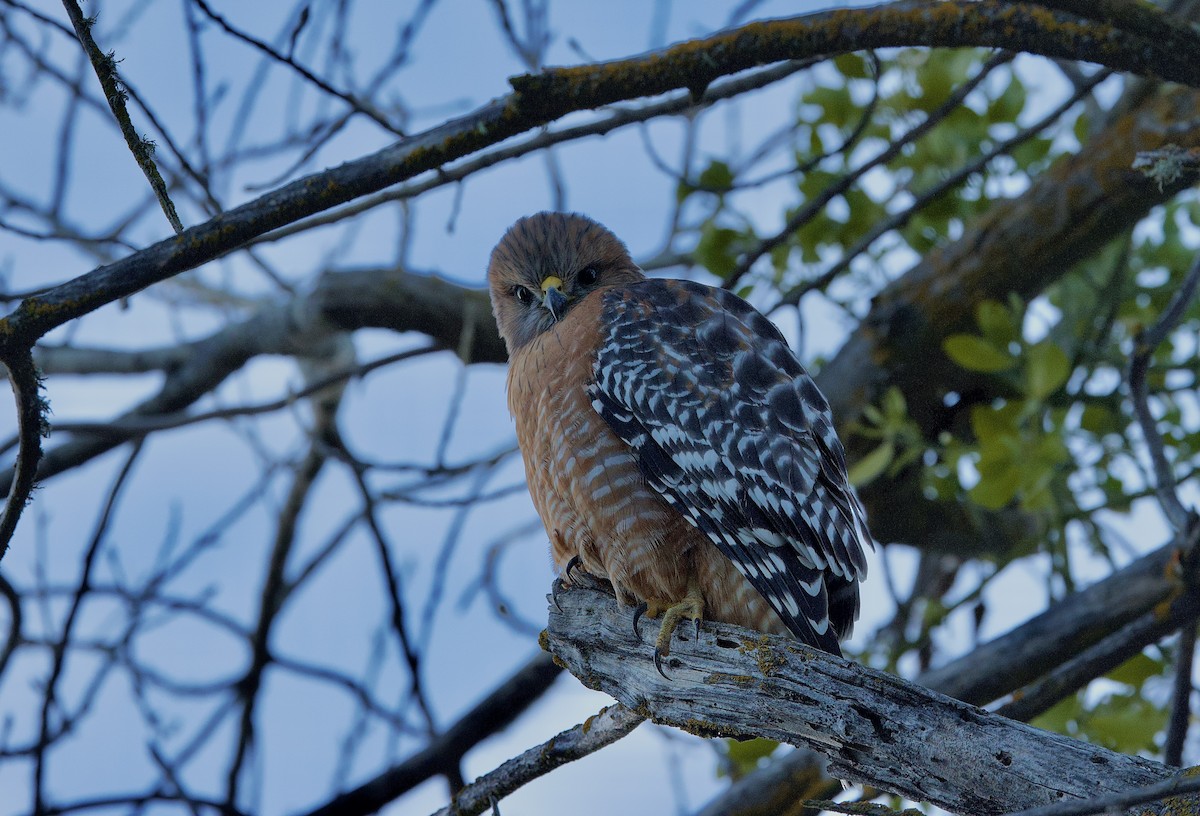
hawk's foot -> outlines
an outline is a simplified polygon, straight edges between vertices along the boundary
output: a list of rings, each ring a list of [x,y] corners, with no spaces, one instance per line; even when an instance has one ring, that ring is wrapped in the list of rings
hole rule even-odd
[[[688,618],[694,621],[697,635],[704,612],[705,604],[702,593],[696,580],[690,579],[687,595],[675,604],[658,600],[649,600],[640,604],[634,611],[633,626],[636,635],[638,622],[643,614],[653,618],[663,616],[655,646],[654,663],[659,673],[666,679],[661,660],[669,655],[671,638],[682,619]]]

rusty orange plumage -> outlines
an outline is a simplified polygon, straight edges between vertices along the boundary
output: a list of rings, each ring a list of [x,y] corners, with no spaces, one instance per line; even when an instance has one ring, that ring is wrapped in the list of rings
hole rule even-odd
[[[865,549],[871,546],[862,508],[846,480],[844,455],[822,396],[769,320],[730,293],[690,282],[647,279],[612,232],[591,220],[575,214],[542,213],[517,221],[492,252],[488,275],[494,313],[510,354],[508,394],[533,502],[546,528],[556,566],[561,572],[573,558],[588,572],[611,580],[622,604],[647,604],[651,612],[667,611],[657,651],[665,654],[678,617],[705,617],[776,633],[790,632],[814,646],[835,653],[857,615]]]

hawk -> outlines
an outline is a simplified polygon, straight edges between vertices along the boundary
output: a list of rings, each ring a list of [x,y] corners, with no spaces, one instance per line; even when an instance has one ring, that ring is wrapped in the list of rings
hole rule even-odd
[[[491,253],[488,274],[491,302],[510,360],[506,389],[533,501],[550,538],[554,564],[569,582],[575,567],[611,581],[619,602],[662,620],[654,660],[659,669],[679,620],[708,618],[779,634],[789,632],[811,646],[837,655],[859,612],[859,583],[866,574],[865,550],[873,546],[862,506],[848,483],[844,451],[835,431],[827,403],[774,324],[733,293],[694,282],[647,278],[612,231],[583,215],[546,212],[517,220]]]

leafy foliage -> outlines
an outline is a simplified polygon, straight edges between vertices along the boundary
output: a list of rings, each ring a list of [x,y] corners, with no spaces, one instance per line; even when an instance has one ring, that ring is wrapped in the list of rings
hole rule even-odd
[[[1039,521],[1026,546],[1012,548],[956,599],[924,598],[919,625],[883,659],[891,666],[903,650],[930,643],[931,633],[965,605],[984,615],[983,590],[1008,563],[1038,552],[1048,556],[1050,593],[1070,592],[1076,581],[1070,542],[1082,542],[1103,559],[1112,559],[1114,540],[1103,514],[1130,512],[1153,484],[1138,451],[1142,442],[1123,388],[1125,368],[1138,332],[1159,316],[1195,253],[1200,204],[1187,195],[1162,209],[1153,226],[1113,237],[1107,249],[1077,264],[1033,301],[984,301],[976,308],[974,329],[948,336],[939,352],[972,376],[979,387],[946,396],[950,422],[932,432],[910,415],[904,393],[894,387],[864,412],[855,432],[872,443],[851,467],[851,478],[859,487],[907,473],[921,481],[926,495],[977,512],[1017,509]],[[932,52],[900,50],[873,63],[861,54],[842,55],[797,104],[795,203],[782,214],[788,221],[931,116],[934,125],[784,235],[750,279],[785,302],[848,252],[859,252],[851,270],[868,291],[1016,191],[1085,138],[1092,121],[1083,109],[1062,119],[1055,130],[1032,133],[963,183],[941,187],[957,170],[1012,136],[1031,118],[1027,88],[1014,67],[979,51]],[[1195,472],[1200,448],[1200,408],[1195,397],[1199,311],[1193,306],[1180,329],[1156,354],[1149,381],[1169,455],[1182,479]],[[739,195],[753,187],[734,164],[712,163],[689,190],[689,204],[702,212],[695,259],[722,279],[739,272],[738,256],[764,237],[740,208]],[[1120,750],[1153,751],[1163,724],[1162,705],[1147,701],[1140,681],[1103,696],[1077,696],[1045,717],[1043,723]],[[825,296],[852,309],[863,298],[862,289],[825,287]],[[960,87],[982,72],[989,73],[959,106],[946,106]],[[898,229],[875,241],[872,232],[890,218]],[[937,190],[922,208],[907,213],[914,199]]]
[[[1156,683],[1160,685],[1169,664],[1162,656],[1154,657],[1144,653],[1136,656],[1108,674],[1108,686],[1099,692],[1081,692],[1063,700],[1032,722],[1036,726],[1083,738],[1113,750],[1131,754],[1157,752],[1160,748],[1160,734],[1165,726],[1168,712],[1165,706],[1146,694]]]

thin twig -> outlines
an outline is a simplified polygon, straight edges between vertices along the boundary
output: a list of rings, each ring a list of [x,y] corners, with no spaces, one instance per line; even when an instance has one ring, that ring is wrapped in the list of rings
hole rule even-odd
[[[9,663],[21,641],[23,616],[20,596],[16,588],[0,573],[0,595],[8,602],[10,619],[8,636],[3,648],[0,652],[0,678],[2,678]]]
[[[52,665],[43,696],[40,719],[40,734],[35,755],[34,786],[34,813],[45,813],[45,800],[46,752],[49,747],[48,739],[51,725],[51,712],[58,706],[56,688],[65,666],[68,646],[72,643],[72,633],[85,599],[91,589],[92,570],[99,550],[105,540],[109,525],[120,494],[130,475],[142,449],[142,443],[134,443],[130,453],[112,485],[83,560],[81,575],[73,599],[62,628],[61,638],[54,644]]]
[[[1024,142],[1041,132],[1087,95],[1100,83],[1112,75],[1112,71],[1100,71],[1079,87],[1074,94],[1028,128],[1001,142],[933,187],[918,195],[908,207],[877,223],[829,269],[816,278],[790,290],[781,300],[780,304],[796,305],[809,292],[823,289],[847,269],[853,260],[869,249],[872,244],[886,233],[905,226],[913,216],[950,190],[960,185],[973,175],[984,170],[989,163],[999,156],[1007,154]]]
[[[1001,52],[991,57],[972,78],[959,87],[935,110],[929,113],[926,118],[893,141],[881,152],[828,187],[798,210],[776,234],[760,242],[740,259],[734,271],[722,285],[725,289],[733,289],[755,262],[786,242],[799,229],[814,217],[835,197],[844,193],[872,169],[886,163],[901,153],[905,146],[918,140],[956,110],[970,93],[974,90],[997,68],[1011,61],[1016,55],[1010,52]]]
[[[125,105],[127,94],[123,87],[117,71],[114,56],[101,51],[92,36],[91,31],[95,18],[85,18],[76,0],[62,0],[80,43],[95,71],[109,105],[130,150],[149,183],[168,221],[177,235],[184,229],[164,182],[152,158],[154,145],[140,136],[133,125]]]
[[[378,511],[376,499],[371,492],[362,469],[355,466],[355,460],[341,438],[335,433],[327,441],[334,450],[341,452],[363,500],[363,515],[380,561],[380,570],[383,574],[387,597],[389,601],[391,625],[409,673],[409,691],[425,723],[427,733],[431,738],[437,735],[436,722],[423,685],[420,656],[408,631],[406,620],[406,610],[391,553],[391,546],[378,519]]]
[[[412,358],[441,351],[437,346],[427,345],[393,354],[326,375],[285,396],[256,404],[230,407],[193,414],[179,413],[154,416],[129,416],[106,422],[71,422],[51,423],[51,430],[58,432],[87,433],[125,438],[141,437],[157,431],[180,428],[209,421],[257,415],[279,411],[294,405],[300,400],[320,392],[333,385],[360,378],[379,368]],[[0,454],[13,446],[15,439],[0,446]]]
[[[15,359],[3,360],[11,382],[17,407],[18,430],[17,437],[19,445],[11,484],[0,521],[0,559],[2,559],[15,532],[18,521],[34,490],[39,462],[42,456],[42,438],[46,435],[48,406],[41,394],[41,380],[29,350],[15,352]]]
[[[316,227],[332,224],[395,201],[414,198],[430,190],[458,182],[473,174],[506,161],[517,158],[563,143],[595,135],[604,135],[621,127],[668,115],[689,115],[699,106],[706,106],[765,86],[785,78],[813,65],[815,60],[795,60],[713,84],[698,102],[688,93],[678,94],[665,100],[633,108],[617,108],[597,120],[555,131],[545,130],[522,142],[485,153],[451,167],[444,167],[427,179],[361,198],[353,204],[265,233],[250,244],[273,242]]]
[[[1153,353],[1180,321],[1193,298],[1200,280],[1200,256],[1197,257],[1170,303],[1153,326],[1135,339],[1135,351],[1130,361],[1128,376],[1131,401],[1153,465],[1156,493],[1165,515],[1176,531],[1185,530],[1193,514],[1183,506],[1176,492],[1176,480],[1171,464],[1167,461],[1163,440],[1149,406],[1146,376]]]
[[[284,506],[280,509],[260,597],[256,629],[251,639],[251,664],[236,686],[237,694],[241,707],[236,745],[233,757],[226,772],[226,806],[231,809],[237,806],[241,774],[249,752],[254,744],[255,712],[265,671],[273,659],[270,648],[272,628],[292,589],[285,576],[287,563],[297,541],[300,515],[316,483],[317,478],[327,461],[324,446],[314,442],[295,471]]]
[[[442,734],[432,740],[420,751],[359,786],[338,795],[320,807],[308,812],[307,816],[369,816],[428,779],[457,764],[468,751],[484,739],[502,731],[548,690],[561,671],[545,653],[539,653],[504,682]]]
[[[1005,816],[1087,816],[1104,813],[1121,812],[1128,807],[1142,803],[1161,800],[1178,795],[1200,791],[1200,777],[1192,776],[1180,776],[1133,790],[1099,796],[1090,799],[1078,801],[1066,801],[1010,813]]]
[[[205,0],[191,0],[201,11],[227,33],[265,54],[272,59],[296,71],[307,81],[326,93],[341,100],[350,106],[353,110],[363,114],[396,136],[403,138],[406,134],[394,125],[381,113],[364,101],[335,88],[292,59],[278,51],[268,44],[243,32],[209,7]]]
[[[1166,765],[1182,766],[1183,750],[1190,724],[1190,704],[1193,687],[1192,681],[1197,631],[1197,622],[1193,620],[1180,628],[1180,639],[1176,661],[1171,712],[1163,753]]]
[[[624,737],[644,721],[645,717],[619,704],[604,708],[598,714],[515,757],[461,790],[450,805],[436,812],[435,816],[477,816],[495,802],[533,780],[567,763],[588,755]]]

